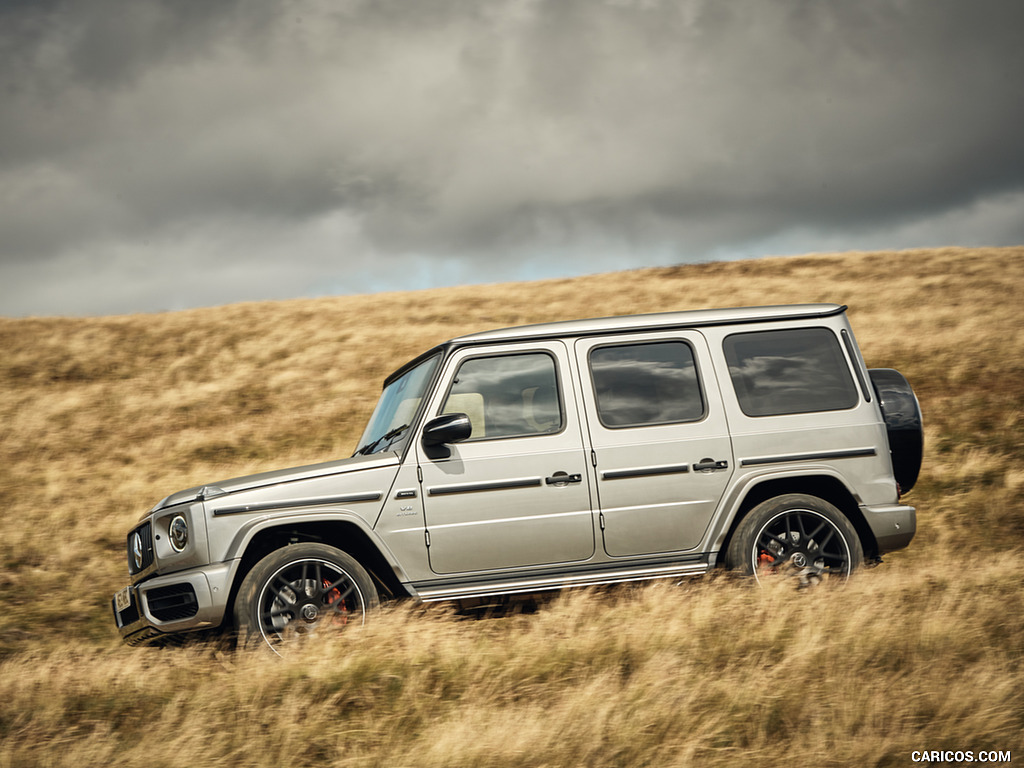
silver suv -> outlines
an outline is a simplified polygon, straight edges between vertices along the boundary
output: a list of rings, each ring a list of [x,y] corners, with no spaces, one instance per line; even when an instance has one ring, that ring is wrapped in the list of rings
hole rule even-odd
[[[275,647],[288,638],[324,626],[360,622],[382,597],[471,602],[577,586],[697,575],[721,565],[755,577],[785,572],[805,585],[830,576],[844,577],[865,562],[907,545],[915,534],[915,510],[899,501],[916,481],[922,452],[921,416],[913,390],[896,370],[866,370],[842,305],[818,304],[680,312],[563,322],[483,332],[450,340],[411,360],[386,379],[379,401],[352,458],[248,476],[183,490],[160,501],[127,536],[130,585],[114,595],[114,618],[124,640],[131,644],[232,623],[242,638]]]

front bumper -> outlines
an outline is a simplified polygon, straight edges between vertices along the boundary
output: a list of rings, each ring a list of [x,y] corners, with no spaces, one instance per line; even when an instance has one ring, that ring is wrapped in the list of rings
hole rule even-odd
[[[897,504],[884,505],[861,506],[861,511],[877,542],[879,555],[906,547],[913,538],[916,532],[916,511],[913,507]]]
[[[232,561],[153,578],[128,587],[129,604],[122,610],[118,610],[115,597],[111,602],[115,623],[123,640],[130,645],[144,644],[162,636],[189,632],[218,626],[223,622],[230,589],[231,578],[236,562]]]

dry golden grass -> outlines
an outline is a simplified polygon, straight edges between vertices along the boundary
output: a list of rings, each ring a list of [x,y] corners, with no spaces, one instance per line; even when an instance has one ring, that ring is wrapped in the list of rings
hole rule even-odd
[[[870,570],[846,588],[796,593],[787,587],[760,588],[726,579],[568,595],[534,615],[461,622],[442,610],[387,609],[365,628],[313,643],[301,654],[279,660],[260,654],[227,654],[208,647],[162,650],[71,644],[18,654],[0,666],[0,711],[5,735],[0,765],[121,765],[382,766],[731,766],[759,761],[820,765],[906,765],[914,749],[1018,748],[1024,695],[1020,687],[1024,609],[1015,557],[998,554],[987,567],[961,574],[936,561],[912,570]]]
[[[543,766],[734,765],[757,761],[828,765],[906,765],[917,749],[1024,749],[1022,558],[1024,457],[1020,436],[1024,383],[1024,323],[1018,305],[1024,282],[1024,248],[823,255],[654,269],[556,281],[233,306],[165,314],[89,319],[0,319],[0,600],[0,766],[199,765]],[[442,609],[391,608],[365,628],[280,662],[205,646],[163,650],[121,648],[109,614],[109,596],[126,581],[124,534],[144,510],[170,491],[223,477],[349,455],[388,372],[423,349],[458,334],[492,327],[596,315],[803,301],[846,302],[868,365],[897,367],[911,379],[922,401],[929,441],[922,480],[909,499],[919,509],[919,535],[911,546],[841,589],[796,594],[712,577],[685,585],[569,594],[535,614],[479,621],[458,620]]]

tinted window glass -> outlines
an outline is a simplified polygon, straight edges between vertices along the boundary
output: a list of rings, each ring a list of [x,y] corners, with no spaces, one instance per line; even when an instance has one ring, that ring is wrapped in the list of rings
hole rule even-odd
[[[554,359],[546,353],[528,353],[494,357],[473,358],[463,362],[459,368],[441,412],[446,413],[467,413],[473,425],[471,439],[534,435],[558,432],[562,427],[562,417]]]
[[[685,342],[667,342],[599,347],[590,352],[590,365],[598,413],[602,424],[607,427],[629,427],[698,420],[704,416],[704,403],[700,389],[692,350]]]
[[[748,416],[764,416],[836,410],[851,408],[858,402],[858,396],[848,366],[834,334],[825,328],[812,328],[737,334],[726,337],[724,350],[733,384],[742,409]]]

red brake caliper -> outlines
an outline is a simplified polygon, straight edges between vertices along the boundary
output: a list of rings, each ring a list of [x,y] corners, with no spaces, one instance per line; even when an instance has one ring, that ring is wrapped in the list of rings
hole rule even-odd
[[[334,608],[336,601],[340,601],[342,596],[340,590],[336,588],[325,593],[326,605]],[[348,616],[346,611],[344,605],[340,605],[340,612],[334,614],[333,619],[335,623],[347,624]],[[331,586],[329,580],[323,578],[323,586],[327,587]]]

